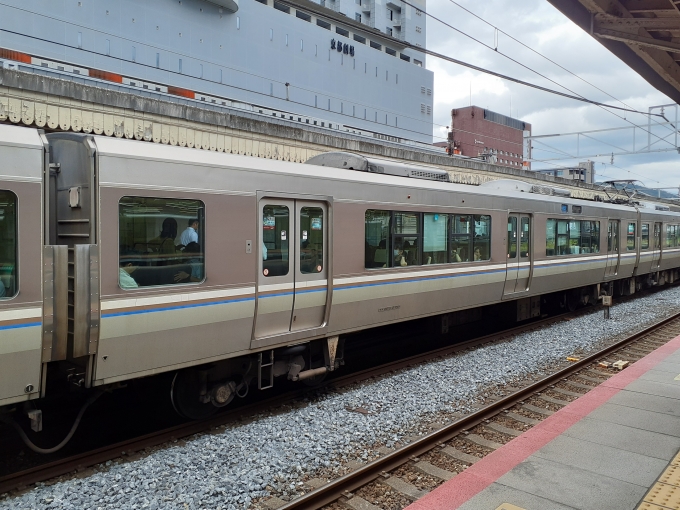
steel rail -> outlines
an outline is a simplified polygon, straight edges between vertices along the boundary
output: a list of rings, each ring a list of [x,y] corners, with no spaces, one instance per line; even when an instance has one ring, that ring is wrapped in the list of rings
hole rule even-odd
[[[355,490],[410,461],[413,457],[417,457],[452,439],[461,433],[478,425],[538,392],[542,391],[564,378],[577,372],[603,357],[628,345],[674,321],[680,319],[680,312],[652,325],[581,360],[538,381],[492,403],[471,414],[460,419],[364,466],[306,494],[279,508],[279,510],[316,510],[337,500],[345,494]]]

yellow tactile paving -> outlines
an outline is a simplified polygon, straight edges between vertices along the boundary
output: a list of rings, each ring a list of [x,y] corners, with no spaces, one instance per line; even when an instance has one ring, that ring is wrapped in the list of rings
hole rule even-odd
[[[657,482],[650,490],[643,500],[646,502],[653,503],[668,508],[680,510],[680,487],[672,485],[669,485]]]
[[[499,506],[496,510],[526,510],[522,508],[508,503],[503,503],[503,504]]]
[[[680,452],[669,464],[669,465],[646,495],[643,502],[638,506],[638,510],[680,510]]]
[[[667,507],[660,506],[658,505],[645,502],[644,502],[637,508],[640,510],[668,510]]]
[[[680,486],[680,466],[671,464],[661,476],[658,481],[665,484],[676,486]],[[677,457],[673,460],[677,461]]]

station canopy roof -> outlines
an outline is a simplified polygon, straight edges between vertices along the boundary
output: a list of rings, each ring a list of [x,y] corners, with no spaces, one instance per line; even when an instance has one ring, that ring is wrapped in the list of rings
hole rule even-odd
[[[655,87],[676,102],[680,104],[680,0],[547,0],[554,6],[584,30],[590,34]]]

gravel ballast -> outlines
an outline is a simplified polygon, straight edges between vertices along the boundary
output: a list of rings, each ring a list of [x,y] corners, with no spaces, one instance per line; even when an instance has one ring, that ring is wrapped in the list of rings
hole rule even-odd
[[[307,489],[303,482],[314,477],[328,478],[346,472],[348,463],[364,463],[376,458],[378,447],[395,448],[412,437],[428,433],[432,422],[453,419],[455,413],[466,413],[492,396],[503,387],[536,376],[565,362],[567,356],[582,355],[621,335],[627,335],[680,309],[680,286],[613,306],[610,320],[604,321],[601,310],[489,345],[400,371],[381,378],[331,392],[323,392],[300,403],[257,416],[252,422],[234,425],[158,449],[135,461],[109,462],[96,468],[93,474],[79,478],[74,477],[48,485],[41,484],[21,494],[0,496],[0,509],[195,509],[233,509],[260,507],[269,496],[276,496],[286,501]]]

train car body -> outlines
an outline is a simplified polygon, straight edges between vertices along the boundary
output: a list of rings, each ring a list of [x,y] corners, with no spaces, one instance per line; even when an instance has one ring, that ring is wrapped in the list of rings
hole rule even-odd
[[[472,186],[447,183],[433,173],[430,180],[348,167],[304,165],[105,137],[64,133],[43,136],[28,129],[0,126],[0,153],[3,157],[2,189],[17,195],[20,261],[17,296],[0,301],[0,317],[30,324],[22,329],[0,329],[0,405],[50,392],[49,364],[67,364],[70,381],[87,389],[175,370],[173,402],[181,413],[194,418],[245,393],[249,384],[266,389],[279,374],[295,380],[318,376],[339,366],[344,334],[392,323],[459,312],[504,302],[516,303],[518,321],[540,315],[541,296],[563,292],[566,306],[596,302],[602,292],[633,293],[644,285],[674,281],[680,262],[680,215],[670,212],[542,194],[526,187]]]
[[[42,268],[43,169],[45,162],[45,140],[36,130],[0,125],[0,406],[38,397],[41,384],[41,367],[44,359],[49,359],[51,346],[47,344],[43,347],[43,321],[49,329],[50,323],[51,305],[48,286],[43,297],[41,275],[50,278],[50,268]]]

